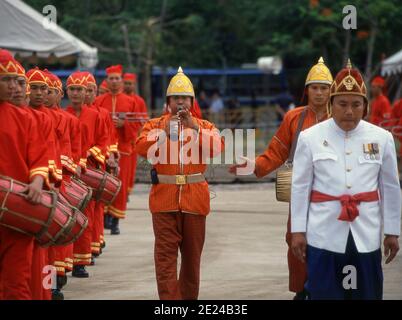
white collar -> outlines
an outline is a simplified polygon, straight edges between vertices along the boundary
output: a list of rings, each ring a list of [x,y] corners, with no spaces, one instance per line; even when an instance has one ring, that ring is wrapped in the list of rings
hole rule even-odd
[[[347,136],[349,137],[354,135],[361,131],[364,125],[363,122],[365,121],[361,120],[360,120],[358,124],[354,129],[349,131],[345,131],[338,126],[333,118],[331,118],[329,119],[330,127],[333,128],[341,137],[345,137]]]

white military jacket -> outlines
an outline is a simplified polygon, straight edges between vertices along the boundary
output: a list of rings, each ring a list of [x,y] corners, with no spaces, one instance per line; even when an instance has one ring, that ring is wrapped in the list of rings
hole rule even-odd
[[[300,133],[294,159],[291,195],[291,232],[306,232],[307,243],[314,247],[340,253],[345,253],[349,230],[351,230],[358,252],[371,252],[380,248],[383,228],[384,234],[395,235],[400,235],[401,203],[401,192],[399,182],[395,147],[393,137],[388,131],[362,120],[354,130],[345,132],[331,118]],[[333,196],[350,195],[378,190],[380,194],[380,200],[372,202],[362,202],[357,206],[360,215],[352,222],[338,220],[342,207],[340,201],[331,201],[310,203],[310,194],[312,190],[318,191]],[[375,154],[367,152],[369,144],[377,149]]]

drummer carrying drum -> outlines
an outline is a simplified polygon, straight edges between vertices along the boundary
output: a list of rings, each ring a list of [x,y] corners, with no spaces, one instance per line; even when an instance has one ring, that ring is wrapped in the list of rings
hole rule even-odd
[[[27,200],[36,203],[41,202],[41,192],[44,182],[48,180],[48,162],[46,150],[47,144],[39,134],[39,129],[33,118],[27,112],[15,107],[7,102],[11,97],[16,87],[17,72],[16,63],[10,52],[0,49],[0,175],[9,177],[23,183],[27,184],[25,192]],[[32,299],[30,287],[33,245],[35,238],[0,225],[0,295],[0,299]],[[0,204],[2,204],[7,192],[4,188],[0,186]],[[2,206],[0,212],[0,224],[2,223]]]

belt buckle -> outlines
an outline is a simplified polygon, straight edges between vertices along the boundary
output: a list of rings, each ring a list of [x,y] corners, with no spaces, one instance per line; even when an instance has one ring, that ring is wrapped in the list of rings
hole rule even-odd
[[[186,175],[176,175],[176,185],[185,185],[187,180],[186,177]]]

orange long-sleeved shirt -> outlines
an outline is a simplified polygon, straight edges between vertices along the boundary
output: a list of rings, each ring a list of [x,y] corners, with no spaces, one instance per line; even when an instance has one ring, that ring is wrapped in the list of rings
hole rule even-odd
[[[38,124],[31,114],[22,108],[18,108],[6,102],[0,102],[0,175],[7,176],[24,183],[29,183],[35,176],[39,175],[43,177],[46,182],[48,182],[48,162],[47,143],[39,132]]]
[[[151,161],[156,159],[156,155],[161,159],[162,150],[166,151],[166,163],[158,163],[153,165],[158,174],[171,175],[183,174],[187,175],[199,173],[204,173],[206,169],[206,158],[214,157],[220,154],[224,147],[224,143],[215,126],[210,122],[192,117],[193,121],[197,122],[200,129],[198,135],[196,131],[192,129],[186,129],[189,135],[189,140],[184,144],[183,151],[186,146],[191,150],[188,157],[194,156],[194,161],[190,161],[181,167],[177,158],[180,152],[180,144],[169,139],[164,132],[166,125],[170,118],[170,114],[159,117],[152,119],[145,123],[139,136],[136,141],[136,150],[139,155],[144,157]],[[182,186],[173,184],[153,184],[151,189],[149,201],[149,205],[151,213],[166,212],[175,212],[179,211],[189,213],[204,215],[208,215],[210,208],[210,201],[208,183],[205,181],[200,183],[186,184]],[[194,144],[195,148],[192,149],[186,143],[190,143],[189,141],[198,141],[199,144]],[[159,144],[159,155],[155,150]],[[196,156],[196,146],[198,151],[198,156]],[[193,135],[193,140],[190,136]]]
[[[305,107],[298,107],[291,110],[286,113],[282,123],[263,154],[257,157],[256,162],[255,173],[257,177],[262,177],[268,174],[283,165],[289,156],[293,139],[297,129],[299,119],[304,108]],[[328,119],[326,114],[322,119],[318,119],[312,108],[308,107],[306,115],[302,126],[302,130],[306,129],[318,123],[318,122]]]

